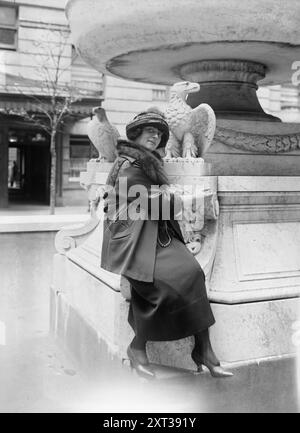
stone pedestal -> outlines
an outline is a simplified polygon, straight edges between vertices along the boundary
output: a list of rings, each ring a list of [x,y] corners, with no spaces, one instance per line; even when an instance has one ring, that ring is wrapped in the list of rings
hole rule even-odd
[[[262,111],[256,96],[257,81],[262,85],[282,84],[291,80],[292,64],[300,53],[299,5],[292,0],[283,9],[281,0],[250,0],[246,3],[235,0],[209,0],[185,2],[178,0],[128,2],[126,9],[121,0],[116,0],[112,9],[110,0],[68,0],[66,11],[74,42],[83,59],[100,72],[137,81],[160,84],[172,84],[177,81],[192,80],[201,84],[200,93],[189,98],[193,106],[203,102],[210,103],[217,113],[217,126],[212,146],[204,157],[206,162],[211,164],[211,170],[206,172],[199,170],[193,181],[204,184],[214,194],[218,194],[220,213],[215,220],[206,221],[201,234],[203,244],[196,256],[205,271],[208,293],[217,322],[211,329],[212,342],[222,361],[231,363],[246,362],[259,358],[278,357],[295,353],[295,347],[291,341],[291,326],[296,319],[299,300],[300,175],[298,158],[300,154],[300,125],[282,124]],[[56,273],[61,274],[70,268],[68,288],[62,289],[64,304],[75,310],[117,356],[121,358],[132,335],[126,320],[128,304],[121,294],[128,298],[128,291],[117,276],[109,275],[99,268],[99,253],[101,241],[101,215],[93,214],[95,225],[84,240],[77,238],[75,232],[67,242],[62,231],[58,248],[61,254],[57,258]],[[194,369],[189,355],[193,342],[190,338],[174,342],[148,343],[149,358],[156,362]],[[108,166],[100,174],[97,165],[91,163],[82,179],[92,202],[97,203],[97,189],[104,181]],[[194,178],[178,165],[176,173],[172,173],[173,181],[179,184]],[[69,328],[68,314],[62,314],[56,309],[56,331],[63,322],[66,336]],[[85,298],[85,288],[92,284],[95,289],[89,298]]]
[[[300,177],[240,177],[218,176],[218,195],[220,204],[219,235],[213,270],[211,278],[209,295],[217,318],[217,324],[211,329],[217,352],[229,362],[295,353],[296,349],[292,342],[292,324],[298,318],[299,310],[300,268],[300,212],[300,197],[299,193]]]
[[[206,222],[206,239],[196,257],[206,273],[208,294],[217,323],[211,328],[212,343],[222,362],[233,364],[265,358],[292,355],[296,349],[292,342],[292,325],[296,320],[299,307],[300,275],[300,193],[300,177],[241,176],[197,176],[189,170],[182,174],[180,163],[167,166],[170,177],[176,183],[191,181],[204,182],[204,190],[213,192],[218,191],[220,211],[217,221]],[[120,360],[126,356],[126,349],[134,334],[127,322],[130,293],[127,282],[117,275],[107,272],[100,268],[100,257],[103,215],[100,207],[93,214],[88,226],[61,231],[57,236],[56,246],[59,252],[54,260],[54,278],[52,290],[52,329],[83,364],[85,368],[99,368],[109,359]],[[172,342],[148,342],[147,349],[150,360],[156,363],[194,370],[195,366],[190,357],[194,338],[189,338]],[[86,173],[82,173],[82,183],[89,182],[90,199],[95,198],[97,189],[105,180],[110,164],[90,162]],[[96,362],[91,358],[96,357],[100,362]]]

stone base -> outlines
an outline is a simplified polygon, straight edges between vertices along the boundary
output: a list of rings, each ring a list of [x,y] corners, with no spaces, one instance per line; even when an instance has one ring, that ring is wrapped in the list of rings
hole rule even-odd
[[[50,331],[55,337],[60,347],[71,356],[75,364],[85,375],[94,379],[105,379],[107,372],[113,370],[115,376],[121,375],[123,371],[123,367],[119,357],[112,349],[104,337],[101,337],[94,326],[79,312],[69,303],[65,294],[57,291],[52,287],[50,290]]]
[[[199,177],[199,181],[205,182],[211,191],[218,191],[220,210],[217,224],[211,232],[207,228],[200,251],[195,256],[205,272],[208,296],[217,322],[211,329],[211,340],[217,355],[223,363],[236,364],[253,362],[257,360],[288,356],[297,352],[292,342],[292,326],[297,319],[299,310],[300,268],[299,254],[300,232],[299,210],[300,206],[300,177],[235,176]],[[52,328],[56,335],[84,366],[91,370],[115,361],[121,368],[121,359],[126,357],[126,350],[133,337],[133,332],[127,321],[129,306],[120,276],[101,269],[100,249],[103,233],[103,213],[99,206],[84,227],[62,230],[56,238],[57,253],[54,260],[54,272],[52,310]],[[171,342],[149,342],[147,348],[150,362],[195,371],[195,366],[190,357],[193,344],[193,337]],[[96,179],[95,188],[102,183]],[[98,172],[96,176],[106,174]]]
[[[297,320],[300,304],[300,299],[287,299],[264,302],[258,302],[230,305],[211,303],[212,308],[216,321],[215,325],[211,327],[210,334],[213,348],[221,362],[228,364],[232,363],[255,362],[260,359],[296,354],[296,348],[292,342],[292,323]],[[193,338],[170,342],[152,342],[148,343],[149,357],[152,362],[195,370],[194,364],[190,359],[190,355],[193,345]]]
[[[126,357],[126,349],[133,337],[133,333],[127,321],[129,303],[124,299],[120,292],[114,290],[62,255],[57,254],[55,258],[55,276],[51,294],[51,330],[62,344],[76,359],[82,369],[88,373],[105,374],[106,366],[114,364],[117,372],[121,372],[122,366],[121,360]],[[219,303],[211,303],[216,323],[211,329],[212,344],[222,363],[230,364],[255,362],[259,359],[296,354],[296,349],[292,342],[292,323],[297,320],[300,299],[283,299],[231,305]],[[193,346],[193,336],[185,339],[169,342],[148,342],[147,347],[149,360],[154,363],[191,370],[195,370],[195,366],[189,355]]]

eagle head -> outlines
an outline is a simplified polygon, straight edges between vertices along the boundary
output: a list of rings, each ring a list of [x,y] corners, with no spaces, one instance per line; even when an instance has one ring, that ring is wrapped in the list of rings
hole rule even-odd
[[[182,81],[184,82],[178,82],[173,85],[170,90],[171,94],[174,93],[180,97],[185,101],[189,93],[194,93],[199,91],[200,90],[200,86],[198,83],[186,81]]]

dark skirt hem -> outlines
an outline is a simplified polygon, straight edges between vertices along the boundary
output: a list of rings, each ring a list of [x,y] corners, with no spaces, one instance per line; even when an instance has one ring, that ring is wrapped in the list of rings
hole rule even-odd
[[[170,338],[155,337],[151,336],[139,335],[135,334],[137,337],[143,339],[144,341],[163,342],[171,341],[175,341],[193,336],[198,333],[199,333],[215,324],[215,320],[213,318],[213,321],[205,327],[201,328],[196,328],[196,330],[194,331],[190,331],[186,333],[176,337]],[[135,331],[133,327],[133,331]]]
[[[172,312],[161,312],[160,317],[156,316],[153,322],[151,319],[148,323],[144,320],[135,322],[131,305],[128,317],[128,321],[136,336],[147,341],[170,341],[177,340],[191,336],[208,328],[214,324],[215,320],[211,309],[207,297],[201,297],[196,301],[189,304],[179,310]]]

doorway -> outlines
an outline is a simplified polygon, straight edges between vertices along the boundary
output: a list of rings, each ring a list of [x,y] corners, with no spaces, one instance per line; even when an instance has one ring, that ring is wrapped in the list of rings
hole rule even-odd
[[[17,202],[29,204],[41,204],[48,205],[50,197],[50,150],[49,137],[43,132],[36,130],[22,130],[13,129],[9,131],[9,147],[8,176],[9,202]]]

